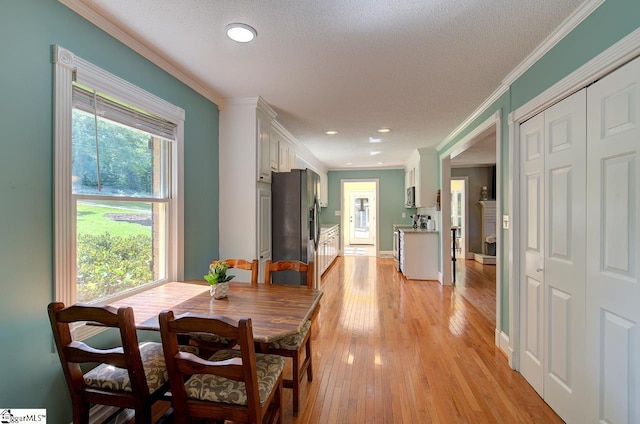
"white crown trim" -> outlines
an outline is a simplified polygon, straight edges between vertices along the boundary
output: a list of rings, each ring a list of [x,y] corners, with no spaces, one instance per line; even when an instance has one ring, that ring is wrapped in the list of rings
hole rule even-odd
[[[510,85],[519,78],[531,67],[572,31],[596,9],[606,1],[604,0],[589,0],[575,10],[572,14],[568,16],[558,28],[553,32],[531,53],[515,68],[503,79],[503,84]]]
[[[640,28],[638,28],[597,56],[540,94],[511,113],[510,120],[519,123],[533,116],[550,105],[598,80],[636,57],[640,55]]]
[[[561,40],[574,29],[606,0],[588,0],[579,7],[551,34],[530,54],[506,76],[499,87],[468,117],[445,138],[442,142],[437,145],[437,150],[439,151],[444,148],[495,102],[501,96],[508,91],[510,85],[520,77],[534,64],[547,53]]]
[[[172,61],[166,58],[156,50],[149,47],[109,20],[93,8],[80,0],[59,0],[59,2],[66,6],[116,39],[121,42],[134,51],[150,61],[212,102],[218,105],[221,96],[208,87],[207,85]]]

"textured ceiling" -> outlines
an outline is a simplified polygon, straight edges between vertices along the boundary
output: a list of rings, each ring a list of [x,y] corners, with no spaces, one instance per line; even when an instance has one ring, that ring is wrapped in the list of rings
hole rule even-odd
[[[277,120],[330,169],[402,166],[414,148],[438,145],[485,100],[498,88],[503,79],[585,0],[284,0],[276,1],[228,0],[81,0],[107,19],[186,73],[219,97],[263,97],[278,114]],[[258,32],[257,40],[248,44],[235,43],[226,37],[224,27],[233,21],[252,25]],[[389,126],[393,131],[383,136],[376,129]],[[329,128],[340,132],[334,137],[323,134]],[[382,139],[380,143],[369,143],[371,137]],[[382,152],[371,157],[373,150]]]

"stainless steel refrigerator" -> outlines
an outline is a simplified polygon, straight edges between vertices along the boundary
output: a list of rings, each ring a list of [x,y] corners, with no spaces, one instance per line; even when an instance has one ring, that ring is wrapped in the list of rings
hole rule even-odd
[[[319,211],[320,213],[319,198],[320,176],[310,169],[294,169],[289,172],[272,173],[271,187],[272,191],[272,261],[297,260],[307,263],[313,263],[320,233]],[[306,285],[306,276],[295,272],[283,271],[272,275],[272,281],[279,284]]]

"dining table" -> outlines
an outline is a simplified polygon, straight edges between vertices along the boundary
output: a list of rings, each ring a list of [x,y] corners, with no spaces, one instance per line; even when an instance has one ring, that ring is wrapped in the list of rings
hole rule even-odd
[[[164,310],[172,310],[176,316],[184,314],[195,314],[207,316],[225,316],[232,319],[251,318],[254,340],[261,343],[267,343],[301,331],[306,321],[312,317],[319,307],[319,303],[323,294],[321,290],[305,286],[252,284],[241,282],[229,282],[228,297],[221,299],[216,299],[210,295],[209,284],[203,280],[189,280],[181,282],[168,282],[109,304],[114,307],[129,306],[133,308],[137,329],[143,330],[159,331],[158,314]]]

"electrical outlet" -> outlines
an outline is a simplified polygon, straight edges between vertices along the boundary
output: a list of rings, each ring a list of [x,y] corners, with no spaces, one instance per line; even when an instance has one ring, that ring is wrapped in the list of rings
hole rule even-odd
[[[507,229],[508,230],[510,226],[509,215],[503,215],[503,229]]]
[[[335,210],[334,214],[336,215],[334,216],[341,216],[341,211],[339,210]]]
[[[402,214],[402,218],[406,218],[406,214],[404,211]]]

